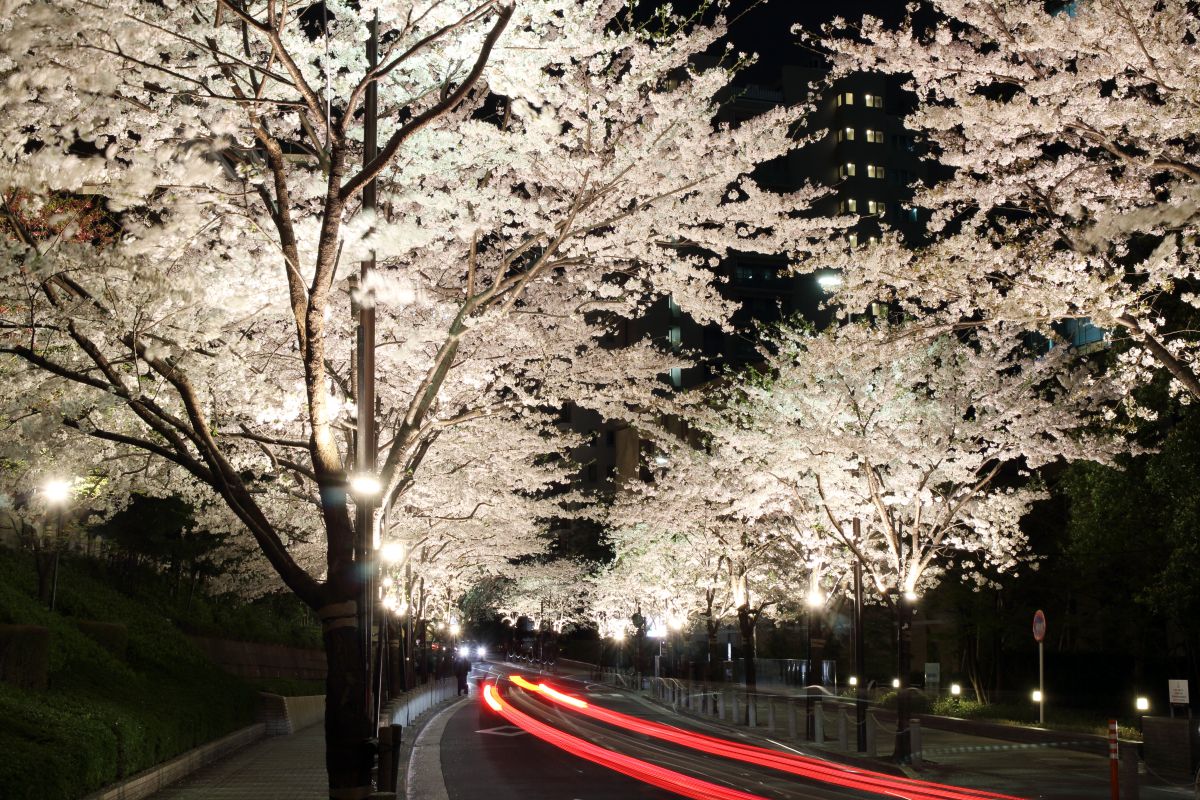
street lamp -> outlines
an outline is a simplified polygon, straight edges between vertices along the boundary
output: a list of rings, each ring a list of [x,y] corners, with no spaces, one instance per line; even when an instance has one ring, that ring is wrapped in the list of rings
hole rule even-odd
[[[1135,709],[1140,712],[1147,712],[1150,708],[1150,703],[1148,698],[1144,696],[1138,696],[1135,701]]]
[[[352,494],[357,498],[369,499],[378,496],[382,490],[382,486],[379,480],[375,475],[368,473],[358,473],[351,476],[349,480],[349,484]]]
[[[384,562],[390,565],[398,564],[405,558],[405,547],[401,542],[386,542],[380,550],[380,554]]]
[[[952,683],[950,686],[950,694],[955,697],[961,696],[962,686],[958,683]]]
[[[64,509],[66,504],[70,497],[72,486],[70,482],[62,480],[51,480],[44,485],[42,492],[47,502],[56,507],[56,528],[49,608],[53,613],[56,606],[56,600],[59,564],[62,544]]]

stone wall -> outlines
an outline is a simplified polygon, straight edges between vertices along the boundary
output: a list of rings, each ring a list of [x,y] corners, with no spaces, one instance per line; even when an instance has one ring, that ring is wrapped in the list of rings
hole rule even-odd
[[[228,672],[245,678],[282,678],[300,680],[324,680],[326,675],[326,662],[324,651],[271,644],[245,642],[205,637],[189,637],[212,661]]]

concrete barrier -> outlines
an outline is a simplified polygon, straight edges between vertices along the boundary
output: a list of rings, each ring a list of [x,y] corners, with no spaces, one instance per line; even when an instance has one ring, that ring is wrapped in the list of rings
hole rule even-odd
[[[288,735],[323,720],[325,712],[325,695],[287,697],[266,693],[259,693],[259,707],[256,716],[257,721],[265,724],[266,735]]]

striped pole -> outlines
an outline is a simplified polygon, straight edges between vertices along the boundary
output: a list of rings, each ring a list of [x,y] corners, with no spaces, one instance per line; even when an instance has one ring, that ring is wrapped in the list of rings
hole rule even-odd
[[[1116,720],[1109,720],[1108,727],[1110,771],[1111,800],[1119,800],[1119,760],[1118,729]]]

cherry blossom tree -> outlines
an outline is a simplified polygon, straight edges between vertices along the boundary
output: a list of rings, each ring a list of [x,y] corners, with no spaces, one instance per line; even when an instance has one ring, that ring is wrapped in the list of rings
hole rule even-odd
[[[729,311],[710,283],[707,260],[737,250],[794,254],[824,223],[796,215],[811,193],[787,197],[761,191],[749,177],[756,164],[786,153],[800,109],[780,108],[733,129],[713,126],[715,95],[728,80],[726,69],[690,71],[689,58],[718,40],[723,28],[674,19],[650,29],[623,24],[614,0],[453,0],[295,7],[269,0],[239,4],[132,4],[104,0],[82,4],[12,0],[0,25],[0,69],[6,73],[3,192],[38,198],[61,192],[98,196],[121,223],[120,239],[108,247],[70,240],[8,240],[0,293],[6,362],[5,419],[23,418],[26,441],[60,429],[171,465],[175,482],[221,502],[251,535],[279,577],[323,618],[329,667],[326,743],[331,797],[365,796],[370,785],[370,723],[365,715],[364,640],[355,623],[361,589],[352,499],[346,492],[356,412],[351,303],[375,307],[379,336],[377,404],[382,504],[397,510],[415,472],[445,431],[464,422],[584,395],[630,402],[661,366],[650,348],[603,349],[598,340],[608,319],[640,313],[654,297],[669,294],[698,320],[720,320]],[[365,140],[367,100],[378,103],[377,147]],[[354,288],[351,265],[370,259],[377,265]],[[290,543],[311,543],[316,564],[294,557]]]
[[[1114,388],[1066,347],[1032,359],[1019,342],[1003,346],[999,338],[944,336],[924,344],[901,328],[854,323],[819,335],[783,327],[769,338],[764,368],[737,385],[720,408],[695,418],[741,462],[749,488],[742,501],[769,513],[789,515],[828,538],[862,566],[876,596],[895,608],[900,635],[899,670],[902,690],[907,687],[909,630],[913,600],[936,584],[947,563],[1013,574],[1027,551],[1019,521],[1040,493],[1030,483],[1030,471],[1060,459],[1106,460],[1124,448],[1124,442],[1091,429],[1114,401]],[[896,756],[907,757],[907,703],[901,703]]]
[[[1200,63],[1200,23],[1185,0],[1105,0],[1053,5],[1003,0],[932,0],[935,22],[924,12],[892,31],[872,17],[853,27],[839,20],[824,43],[835,53],[835,75],[862,69],[905,75],[918,103],[905,125],[928,139],[932,158],[955,171],[952,179],[918,190],[912,204],[931,210],[931,243],[900,242],[894,237],[840,259],[848,275],[837,299],[852,311],[881,298],[919,313],[940,312],[929,325],[1019,323],[1031,329],[1062,320],[1089,321],[1113,335],[1127,334],[1134,346],[1126,361],[1140,379],[1156,364],[1171,373],[1175,387],[1200,398],[1200,371],[1188,320],[1200,302],[1195,289],[1199,118],[1194,86]]]
[[[702,619],[707,637],[710,671],[718,669],[717,635],[722,625],[736,620],[741,635],[747,688],[752,691],[756,685],[756,630],[761,617],[775,613],[788,598],[804,590],[811,578],[809,567],[820,559],[809,547],[822,544],[817,539],[794,536],[792,520],[764,514],[751,501],[742,462],[715,449],[690,446],[663,433],[651,483],[630,483],[614,501],[606,519],[615,558],[606,579],[633,592],[640,611],[668,624],[694,618]]]
[[[611,321],[636,315],[667,293],[696,320],[722,320],[729,310],[713,288],[707,260],[736,250],[796,254],[826,222],[800,218],[812,192],[783,196],[763,191],[749,177],[756,164],[786,153],[801,108],[780,108],[731,128],[713,126],[715,96],[728,79],[728,69],[690,70],[689,58],[719,39],[723,26],[661,16],[652,28],[633,26],[615,0],[407,0],[391,4],[332,2],[303,9],[273,0],[151,3],[10,0],[0,21],[5,198],[92,194],[120,224],[120,236],[106,245],[65,236],[39,241],[10,214],[0,298],[6,378],[0,419],[20,421],[22,443],[98,441],[105,459],[132,459],[182,493],[220,503],[247,531],[281,580],[322,618],[328,662],[327,759],[331,797],[363,797],[369,792],[371,752],[363,637],[357,626],[366,545],[356,533],[355,509],[378,516],[373,502],[357,506],[348,488],[358,407],[352,305],[374,307],[379,338],[375,416],[381,440],[356,448],[379,464],[380,506],[399,510],[421,464],[457,425],[585,396],[620,407],[663,368],[651,347],[604,349],[598,339]],[[351,264],[374,261],[355,287]],[[365,130],[369,104],[378,108],[377,131]]]

